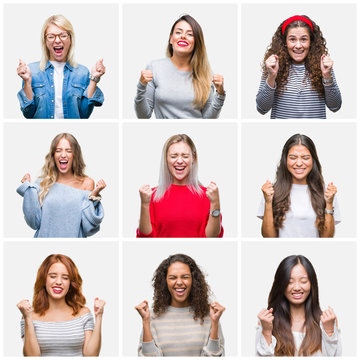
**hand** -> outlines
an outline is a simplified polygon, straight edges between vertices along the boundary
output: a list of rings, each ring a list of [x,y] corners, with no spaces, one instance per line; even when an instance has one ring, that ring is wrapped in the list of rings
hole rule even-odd
[[[215,209],[220,209],[220,204],[219,193],[217,185],[213,182],[212,183],[211,181],[206,190],[206,195],[209,200],[211,205],[215,206]]]
[[[210,304],[210,306],[209,313],[211,321],[214,322],[218,322],[222,314],[226,309],[226,308],[221,305],[217,302],[214,302]]]
[[[17,69],[17,73],[24,81],[28,81],[31,80],[31,71],[28,65],[20,59],[19,60],[19,64]]]
[[[104,65],[103,64],[103,59],[101,59],[96,62],[96,64],[92,67],[91,71],[91,75],[94,77],[102,77],[100,76],[104,75],[106,69]]]
[[[273,308],[268,309],[270,310],[264,309],[262,309],[257,316],[261,323],[263,333],[272,334],[273,326],[274,315],[273,314]]]
[[[327,187],[324,194],[325,200],[327,204],[332,205],[333,203],[334,197],[337,192],[337,189],[335,185],[334,185],[332,181]]]
[[[265,64],[266,68],[268,72],[269,76],[275,79],[277,76],[277,74],[279,69],[279,65],[278,56],[276,55],[271,55],[270,57],[266,59]]]
[[[99,196],[100,192],[106,187],[106,184],[103,179],[100,179],[96,184],[95,188],[92,192],[91,195],[94,196]]]
[[[332,308],[329,305],[328,309],[323,312],[320,318],[321,321],[324,329],[327,335],[330,337],[333,335],[334,329],[334,322],[336,321],[337,324],[337,319],[335,314]]]
[[[142,70],[141,73],[140,82],[144,85],[146,86],[148,83],[148,82],[152,81],[153,77],[153,74],[151,70]]]
[[[24,319],[29,318],[31,319],[32,317],[33,309],[29,301],[30,300],[21,300],[17,305],[18,308],[22,314],[24,318]]]
[[[213,83],[218,94],[223,95],[224,95],[225,91],[224,90],[224,77],[222,75],[218,74],[214,74],[212,80]]]
[[[95,298],[94,303],[94,311],[95,317],[102,315],[104,310],[104,307],[106,303],[105,301],[98,298]]]
[[[322,73],[323,78],[326,79],[332,79],[331,72],[333,65],[333,60],[328,56],[324,54],[321,57],[320,65]]]
[[[136,306],[135,307],[135,308],[138,312],[142,318],[143,321],[149,321],[150,319],[150,309],[147,301],[145,299],[143,302]]]
[[[144,205],[148,205],[150,204],[152,195],[155,190],[155,189],[152,190],[150,186],[151,185],[142,185],[139,190],[141,200],[141,204]]]
[[[266,203],[272,203],[273,198],[274,194],[274,189],[271,182],[268,179],[264,184],[261,189],[263,193],[264,197]]]
[[[29,173],[26,173],[21,180],[21,183],[23,183],[27,181],[31,182],[31,177]]]

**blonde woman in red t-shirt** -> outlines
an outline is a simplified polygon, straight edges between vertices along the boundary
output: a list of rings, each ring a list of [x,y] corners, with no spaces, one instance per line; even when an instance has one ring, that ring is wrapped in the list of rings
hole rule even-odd
[[[158,187],[152,188],[148,185],[140,186],[141,209],[139,226],[137,230],[137,237],[223,237],[223,231],[221,224],[220,202],[218,186],[212,181],[207,188],[203,187],[199,181],[197,173],[198,163],[196,147],[190,137],[185,134],[173,135],[165,142],[162,153],[159,182]]]

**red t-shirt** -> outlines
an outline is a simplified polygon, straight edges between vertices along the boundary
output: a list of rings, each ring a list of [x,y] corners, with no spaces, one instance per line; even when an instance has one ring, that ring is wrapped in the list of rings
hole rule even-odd
[[[155,192],[153,193],[149,209],[150,213],[150,218],[152,226],[152,232],[149,234],[143,234],[137,228],[137,237],[206,237],[205,230],[209,218],[210,202],[206,195],[206,188],[201,186],[202,194],[193,193],[188,186],[178,185],[171,185],[171,186],[160,201],[154,202],[154,198]],[[223,228],[221,225],[221,230],[218,237],[223,237]]]

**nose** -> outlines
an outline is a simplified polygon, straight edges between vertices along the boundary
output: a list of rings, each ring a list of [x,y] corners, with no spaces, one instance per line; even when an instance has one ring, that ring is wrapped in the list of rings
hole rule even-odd
[[[301,287],[299,282],[295,282],[293,286],[293,290],[301,290]]]
[[[176,280],[176,284],[178,285],[182,285],[183,284],[183,280],[181,278],[177,278]]]
[[[179,164],[180,162],[180,164],[183,163],[183,158],[182,157],[178,157],[176,160],[176,164],[177,162]]]
[[[56,280],[56,284],[59,285],[63,282],[62,281],[61,277],[57,277]]]
[[[300,40],[298,40],[295,45],[296,48],[300,48],[302,46]]]
[[[296,160],[296,164],[297,166],[301,166],[302,164],[302,160],[299,156]]]

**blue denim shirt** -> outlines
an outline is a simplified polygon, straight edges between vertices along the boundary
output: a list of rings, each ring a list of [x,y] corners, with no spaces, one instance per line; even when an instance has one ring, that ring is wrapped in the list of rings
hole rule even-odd
[[[62,97],[64,118],[74,119],[81,118],[89,118],[93,110],[94,106],[101,106],[104,100],[104,96],[101,90],[97,87],[91,99],[87,97],[88,86],[90,81],[89,76],[89,72],[87,68],[81,65],[75,68],[66,63],[64,68],[63,89]],[[33,100],[27,98],[22,87],[17,96],[19,100],[22,113],[27,118],[54,119],[55,113],[55,101],[54,68],[52,64],[48,61],[44,71],[40,71],[39,62],[29,64],[32,77],[32,82]]]

